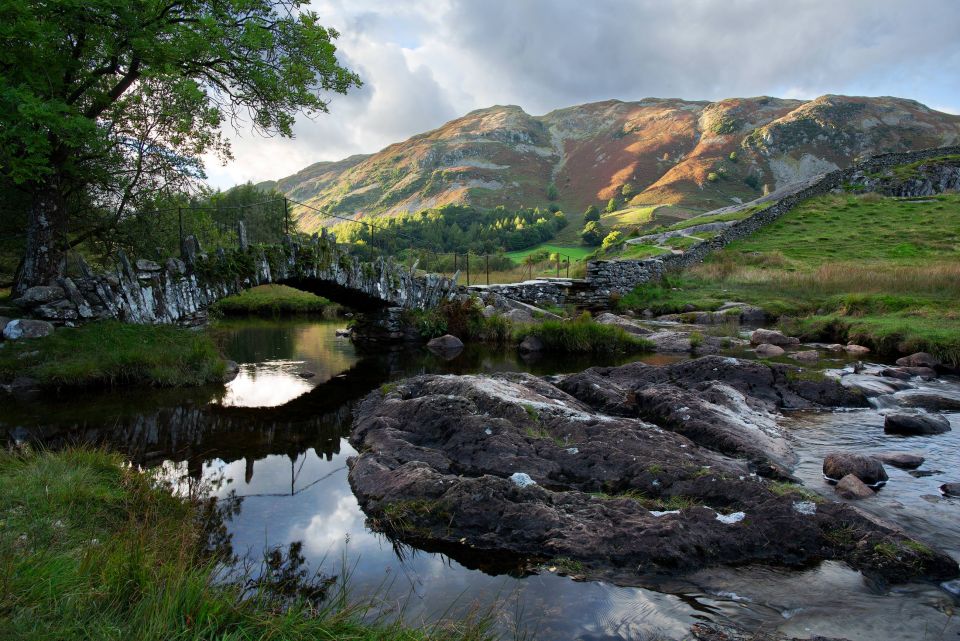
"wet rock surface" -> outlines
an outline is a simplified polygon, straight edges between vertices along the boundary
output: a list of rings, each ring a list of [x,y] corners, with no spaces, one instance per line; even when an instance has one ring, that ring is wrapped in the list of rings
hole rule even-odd
[[[640,420],[637,396],[671,393],[679,401],[687,393],[721,409],[699,407],[723,415],[731,398],[764,417],[789,404],[810,407],[825,399],[861,400],[833,382],[833,390],[817,381],[792,381],[766,365],[709,357],[683,364],[654,368],[636,363],[619,368],[595,368],[563,380],[564,389],[524,373],[487,376],[421,376],[401,381],[391,390],[370,393],[356,410],[350,441],[360,454],[350,461],[349,483],[373,527],[420,547],[441,548],[456,559],[494,553],[529,564],[562,557],[577,567],[577,574],[640,586],[656,573],[673,573],[706,566],[758,562],[797,566],[821,559],[840,559],[892,581],[923,575],[948,578],[957,574],[957,564],[943,554],[912,549],[901,535],[870,521],[846,505],[830,502],[814,503],[796,486],[776,484],[749,474],[750,461],[729,456],[705,439],[698,442],[677,431],[672,421],[687,422],[682,418]],[[879,551],[896,548],[898,555],[879,555]],[[854,536],[831,536],[839,530]]]
[[[864,397],[846,389],[835,381],[788,365],[770,364],[719,356],[709,356],[657,368],[637,362],[614,368],[592,368],[566,378],[558,384],[561,388],[598,411],[619,416],[641,417],[684,435],[698,443],[729,455],[744,458],[758,474],[779,478],[789,478],[788,468],[794,461],[788,445],[776,428],[775,411],[782,409],[815,409],[825,407],[864,406]]]
[[[882,463],[877,458],[846,452],[837,452],[826,455],[823,464],[823,473],[826,478],[833,481],[839,481],[850,474],[869,486],[877,486],[886,483],[888,477]]]
[[[884,418],[884,431],[891,434],[910,435],[928,435],[945,433],[951,430],[950,424],[947,418],[938,414],[934,414],[923,412],[911,412],[899,411],[886,414]]]
[[[842,498],[849,500],[858,500],[872,497],[876,494],[870,487],[853,474],[848,474],[839,481],[835,487],[836,494]]]
[[[925,458],[919,455],[907,452],[888,452],[874,455],[874,457],[882,462],[898,468],[911,470],[919,467],[925,462]]]

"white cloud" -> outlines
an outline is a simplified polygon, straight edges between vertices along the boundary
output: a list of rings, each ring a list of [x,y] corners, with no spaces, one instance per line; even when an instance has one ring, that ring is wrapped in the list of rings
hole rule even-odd
[[[368,153],[434,127],[469,110],[496,104],[519,104],[531,113],[607,98],[636,99],[651,96],[702,99],[757,95],[810,98],[826,93],[903,96],[933,105],[960,105],[960,41],[956,37],[960,7],[954,0],[915,0],[908,5],[898,0],[806,0],[787,4],[756,0],[705,1],[619,0],[484,0],[428,0],[399,3],[383,0],[336,0],[314,3],[323,22],[341,31],[338,45],[343,61],[361,74],[365,88],[331,101],[331,113],[297,123],[295,140],[261,139],[248,133],[234,139],[235,161],[225,168],[208,166],[212,184],[225,187],[238,182],[282,177],[318,160],[336,160],[354,153]]]

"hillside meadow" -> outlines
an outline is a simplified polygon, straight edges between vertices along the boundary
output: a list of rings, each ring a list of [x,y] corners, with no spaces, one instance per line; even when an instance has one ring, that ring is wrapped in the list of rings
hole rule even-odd
[[[882,354],[925,350],[953,363],[960,363],[960,194],[945,194],[923,199],[901,199],[867,195],[829,195],[809,200],[748,238],[733,243],[708,258],[702,265],[672,275],[661,285],[640,287],[619,301],[621,309],[649,309],[657,314],[716,308],[727,301],[741,301],[761,306],[770,314],[780,317],[780,323],[806,340],[852,341],[864,344]]]

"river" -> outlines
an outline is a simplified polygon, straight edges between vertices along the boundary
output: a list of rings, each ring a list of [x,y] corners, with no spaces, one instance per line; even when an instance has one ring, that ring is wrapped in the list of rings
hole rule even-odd
[[[471,346],[453,360],[445,360],[422,350],[362,352],[346,339],[335,336],[338,321],[225,321],[217,326],[227,356],[240,364],[240,375],[223,389],[143,390],[77,395],[5,405],[0,425],[7,438],[39,441],[53,448],[76,442],[103,444],[121,451],[137,464],[160,468],[183,491],[239,498],[239,511],[227,522],[234,552],[245,559],[258,560],[266,547],[301,541],[309,566],[327,574],[348,574],[351,591],[357,597],[375,595],[378,610],[414,625],[476,610],[493,612],[508,639],[519,631],[543,640],[605,640],[684,637],[693,622],[708,621],[805,637],[817,634],[858,640],[895,639],[911,640],[958,639],[960,623],[952,614],[957,602],[940,585],[917,583],[888,589],[874,585],[841,563],[829,562],[801,571],[761,567],[711,569],[669,580],[648,589],[572,580],[545,569],[533,574],[484,558],[454,560],[442,554],[410,548],[369,530],[347,482],[346,460],[354,453],[347,440],[353,402],[386,382],[421,373],[487,373],[515,370],[549,375],[630,360],[565,357],[527,362],[514,353]],[[800,459],[796,473],[810,489],[832,498],[833,492],[819,474],[823,454],[834,448],[865,452],[905,448],[926,455],[931,475],[918,477],[889,466],[890,482],[876,497],[859,506],[960,559],[960,500],[942,498],[937,487],[955,479],[960,465],[960,414],[950,415],[954,431],[934,437],[914,437],[892,449],[876,410],[790,415],[785,422]],[[670,362],[671,357],[650,357],[652,363]]]

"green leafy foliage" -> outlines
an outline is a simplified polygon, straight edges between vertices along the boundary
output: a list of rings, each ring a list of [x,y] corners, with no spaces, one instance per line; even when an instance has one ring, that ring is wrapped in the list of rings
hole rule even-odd
[[[600,223],[595,221],[591,221],[586,224],[581,232],[581,238],[584,244],[588,246],[600,246],[606,234],[606,231]]]
[[[330,93],[343,93],[360,84],[358,76],[338,64],[333,43],[338,33],[319,24],[319,17],[299,0],[191,0],[169,3],[146,0],[100,0],[56,2],[27,0],[0,5],[4,44],[0,53],[0,196],[12,203],[12,193],[22,193],[18,213],[31,228],[22,279],[41,283],[57,271],[63,251],[123,221],[132,212],[149,209],[157,196],[189,190],[203,174],[202,157],[206,154],[229,159],[229,144],[219,131],[224,122],[247,122],[258,132],[291,136],[295,115],[326,112]]]
[[[592,221],[600,221],[600,213],[598,209],[595,205],[589,205],[585,211],[583,218],[585,224]]]

